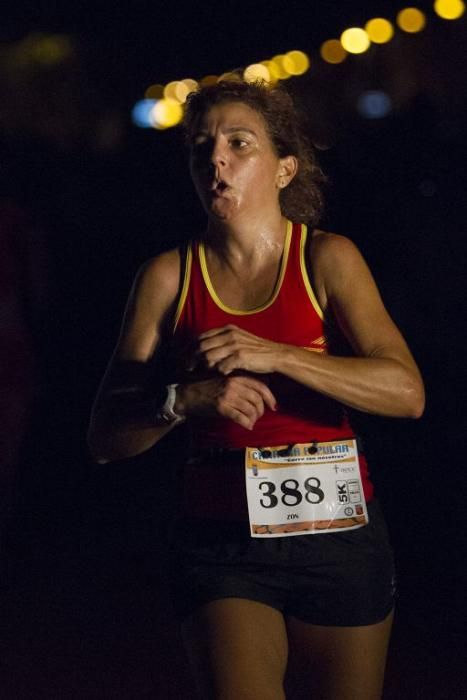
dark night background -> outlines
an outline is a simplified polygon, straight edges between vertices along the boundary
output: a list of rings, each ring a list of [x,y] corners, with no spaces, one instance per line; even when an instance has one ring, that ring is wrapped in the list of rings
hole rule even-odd
[[[165,584],[165,532],[177,500],[176,469],[165,471],[169,455],[181,449],[175,436],[138,459],[102,467],[90,462],[84,440],[91,403],[115,341],[125,300],[136,270],[145,259],[184,240],[203,226],[204,217],[191,189],[180,131],[139,129],[131,123],[131,108],[151,83],[216,74],[299,47],[311,56],[311,70],[287,83],[306,114],[321,164],[330,179],[324,228],[346,234],[358,244],[372,268],[388,308],[412,348],[426,381],[427,409],[417,422],[362,416],[355,418],[366,441],[379,497],[384,506],[397,555],[401,596],[389,661],[386,698],[465,698],[465,498],[464,338],[466,223],[467,16],[450,23],[437,17],[428,1],[416,5],[427,12],[426,30],[414,36],[398,31],[392,41],[334,67],[323,63],[318,54],[321,42],[378,15],[392,20],[404,3],[392,1],[255,3],[237,2],[183,4],[160,2],[30,3],[20,0],[3,13],[0,31],[0,220],[2,256],[14,270],[15,320],[1,323],[0,332],[16,323],[27,350],[18,353],[14,344],[1,351],[2,411],[17,379],[25,409],[18,409],[23,427],[13,448],[5,421],[6,448],[15,472],[14,496],[4,509],[0,606],[0,695],[9,700],[28,698],[192,698],[177,631],[171,619]],[[31,57],[39,35],[66,35],[73,48],[61,61],[47,64]],[[393,109],[382,119],[363,118],[355,106],[361,93],[381,88],[391,97]]]

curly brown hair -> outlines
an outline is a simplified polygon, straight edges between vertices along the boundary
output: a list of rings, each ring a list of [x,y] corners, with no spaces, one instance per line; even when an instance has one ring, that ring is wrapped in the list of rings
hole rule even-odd
[[[280,191],[279,198],[282,214],[293,221],[317,225],[323,210],[324,201],[321,187],[327,180],[319,166],[312,148],[302,126],[302,118],[289,93],[281,86],[270,87],[261,81],[251,83],[238,80],[224,80],[212,85],[204,86],[189,95],[184,120],[184,125],[186,140],[190,144],[200,119],[212,106],[224,102],[236,101],[244,103],[256,111],[263,117],[267,130],[277,154],[280,158],[292,155],[298,159],[298,172],[288,186]]]

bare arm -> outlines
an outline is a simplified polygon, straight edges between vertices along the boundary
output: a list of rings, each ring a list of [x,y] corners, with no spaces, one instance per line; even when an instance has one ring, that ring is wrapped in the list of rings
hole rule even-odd
[[[173,309],[178,289],[180,270],[179,255],[177,251],[170,251],[150,261],[143,266],[137,276],[129,297],[118,342],[100,386],[93,406],[88,434],[88,443],[93,457],[101,463],[136,455],[151,447],[172,428],[157,419],[157,392],[164,387],[151,387],[150,363],[160,343],[162,324]]]
[[[97,394],[92,411],[88,435],[88,445],[95,460],[102,463],[134,456],[150,448],[172,429],[175,424],[168,425],[159,415],[165,397],[163,384],[155,385],[151,368],[155,354],[161,346],[163,325],[171,321],[177,299],[180,276],[180,257],[178,251],[170,251],[146,263],[140,271],[135,281],[127,304],[119,340]],[[185,417],[193,415],[222,415],[250,430],[267,406],[274,410],[275,400],[267,385],[257,379],[243,376],[227,377],[214,372],[214,377],[201,381],[193,381],[178,388],[175,409],[176,413]]]
[[[314,279],[321,305],[331,311],[354,350],[356,357],[348,358],[313,353],[298,347],[273,343],[232,327],[210,331],[202,336],[200,347],[207,363],[227,375],[235,369],[242,369],[254,372],[279,372],[319,392],[359,410],[380,415],[406,417],[420,417],[424,407],[424,390],[420,374],[406,343],[385,309],[370,271],[354,244],[344,237],[320,233],[321,239],[314,244],[313,267]]]

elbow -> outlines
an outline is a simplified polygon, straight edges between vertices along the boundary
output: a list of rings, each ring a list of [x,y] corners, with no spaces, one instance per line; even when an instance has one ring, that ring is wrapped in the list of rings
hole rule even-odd
[[[424,399],[422,399],[412,403],[411,409],[407,417],[414,419],[418,419],[422,417],[425,409],[425,403]]]
[[[405,395],[405,404],[406,410],[405,417],[413,419],[418,419],[422,417],[425,409],[425,395],[423,383],[421,381],[412,383],[406,390]]]

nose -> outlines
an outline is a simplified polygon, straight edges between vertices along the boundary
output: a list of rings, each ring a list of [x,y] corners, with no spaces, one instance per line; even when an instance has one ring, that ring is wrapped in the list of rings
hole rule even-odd
[[[211,159],[210,157],[211,163],[215,166],[221,166],[226,165],[227,161],[227,154],[225,145],[220,139],[216,139],[212,144]]]
[[[219,172],[227,165],[228,161],[227,145],[222,143],[221,138],[209,138],[202,142],[198,145],[194,146],[191,152],[191,157],[190,166],[193,171],[203,171],[211,177],[214,176],[219,177]]]

